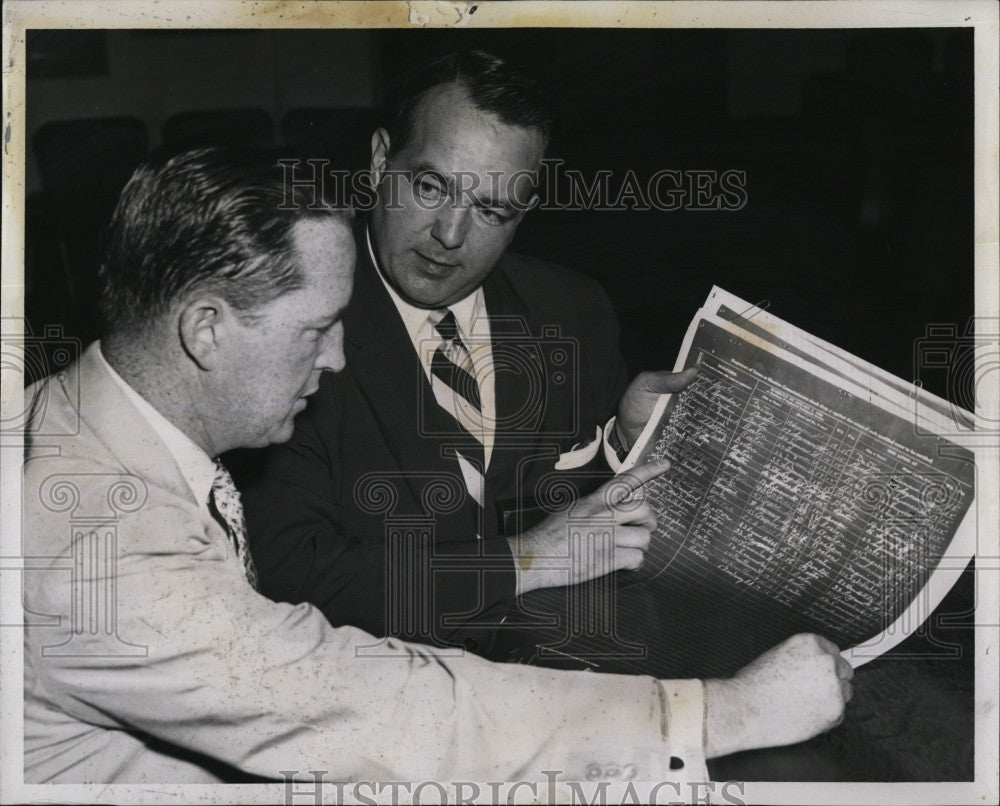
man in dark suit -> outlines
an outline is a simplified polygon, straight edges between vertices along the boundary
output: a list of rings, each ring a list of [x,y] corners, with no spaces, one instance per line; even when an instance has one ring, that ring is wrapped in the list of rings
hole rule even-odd
[[[414,75],[389,127],[373,134],[371,166],[379,197],[358,233],[359,264],[354,299],[345,319],[348,372],[325,376],[289,444],[275,448],[240,478],[264,592],[278,600],[313,602],[336,624],[350,623],[372,632],[485,651],[517,594],[577,582],[640,565],[654,522],[645,504],[617,510],[593,495],[567,508],[562,496],[589,493],[608,472],[603,460],[594,460],[603,445],[611,463],[638,435],[659,393],[682,389],[691,377],[666,373],[640,375],[630,386],[618,344],[618,324],[604,291],[593,281],[564,268],[505,253],[525,212],[536,203],[535,182],[550,131],[547,107],[533,82],[494,56],[477,52],[444,56]],[[574,552],[572,534],[581,517],[599,525],[614,519],[614,546]]]

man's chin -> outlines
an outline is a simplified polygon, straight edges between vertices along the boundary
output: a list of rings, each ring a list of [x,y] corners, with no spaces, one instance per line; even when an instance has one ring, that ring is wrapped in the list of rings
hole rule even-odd
[[[268,435],[261,445],[254,447],[265,447],[270,444],[278,444],[286,442],[291,438],[294,432],[294,423],[293,421],[294,415],[298,413],[298,408],[290,417]]]
[[[416,287],[412,286],[400,289],[402,297],[413,306],[430,310],[447,306],[467,295],[468,291],[457,290],[446,287],[431,280]]]
[[[465,296],[468,292],[455,287],[454,267],[444,274],[435,271],[418,260],[413,264],[408,265],[402,272],[397,272],[396,280],[391,283],[397,292],[410,304],[420,308],[433,309],[445,306]],[[405,281],[399,282],[402,277]]]

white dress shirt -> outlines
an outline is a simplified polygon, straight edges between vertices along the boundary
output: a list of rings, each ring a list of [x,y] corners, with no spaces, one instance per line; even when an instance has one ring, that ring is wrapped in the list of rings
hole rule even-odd
[[[470,353],[479,387],[483,427],[484,465],[488,468],[495,440],[496,405],[495,394],[495,375],[493,369],[490,327],[483,292],[481,286],[470,294],[447,307],[453,312],[461,339]],[[404,300],[385,278],[375,257],[369,230],[365,236],[371,260],[402,320],[429,383],[431,382],[431,366],[434,355],[442,339],[428,320],[431,310],[417,307]],[[457,458],[467,489],[474,490],[482,484],[482,477],[462,455],[458,453]],[[478,490],[477,500],[483,500],[482,490]]]
[[[215,475],[215,462],[200,447],[168,420],[127,383],[107,362],[98,343],[97,356],[101,365],[105,368],[113,380],[153,429],[166,447],[177,464],[190,488],[195,500],[201,505],[204,514],[212,517],[208,504]]]
[[[477,371],[484,424],[484,456],[487,468],[495,441],[495,430],[491,425],[496,422],[495,375],[493,370],[490,325],[482,285],[476,290],[448,307],[454,314],[461,338],[468,348]],[[369,228],[366,232],[366,241],[369,257],[399,314],[410,338],[427,379],[431,381],[431,361],[441,339],[428,320],[430,310],[417,307],[404,300],[386,279],[375,254]],[[610,468],[616,473],[631,465],[622,466],[608,440],[616,420],[613,416],[605,427],[596,424],[594,438],[583,445],[577,445],[560,456],[554,467],[558,470],[568,470],[584,466],[594,459],[603,444],[604,454]],[[478,475],[471,472],[471,465],[459,455],[458,461],[468,488],[480,482]]]

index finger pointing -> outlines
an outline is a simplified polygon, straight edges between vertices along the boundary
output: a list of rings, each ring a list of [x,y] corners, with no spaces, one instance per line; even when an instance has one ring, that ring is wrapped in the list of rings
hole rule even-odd
[[[660,459],[636,466],[628,471],[617,476],[608,482],[608,486],[613,486],[616,500],[611,503],[618,503],[632,494],[649,481],[659,476],[669,469],[671,465],[668,459]]]

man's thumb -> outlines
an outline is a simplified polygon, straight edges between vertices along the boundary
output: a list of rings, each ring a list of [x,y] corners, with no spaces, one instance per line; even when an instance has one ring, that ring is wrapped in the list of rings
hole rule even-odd
[[[665,371],[647,372],[643,382],[647,391],[662,394],[679,392],[686,388],[696,378],[698,368],[690,367],[679,373]]]

